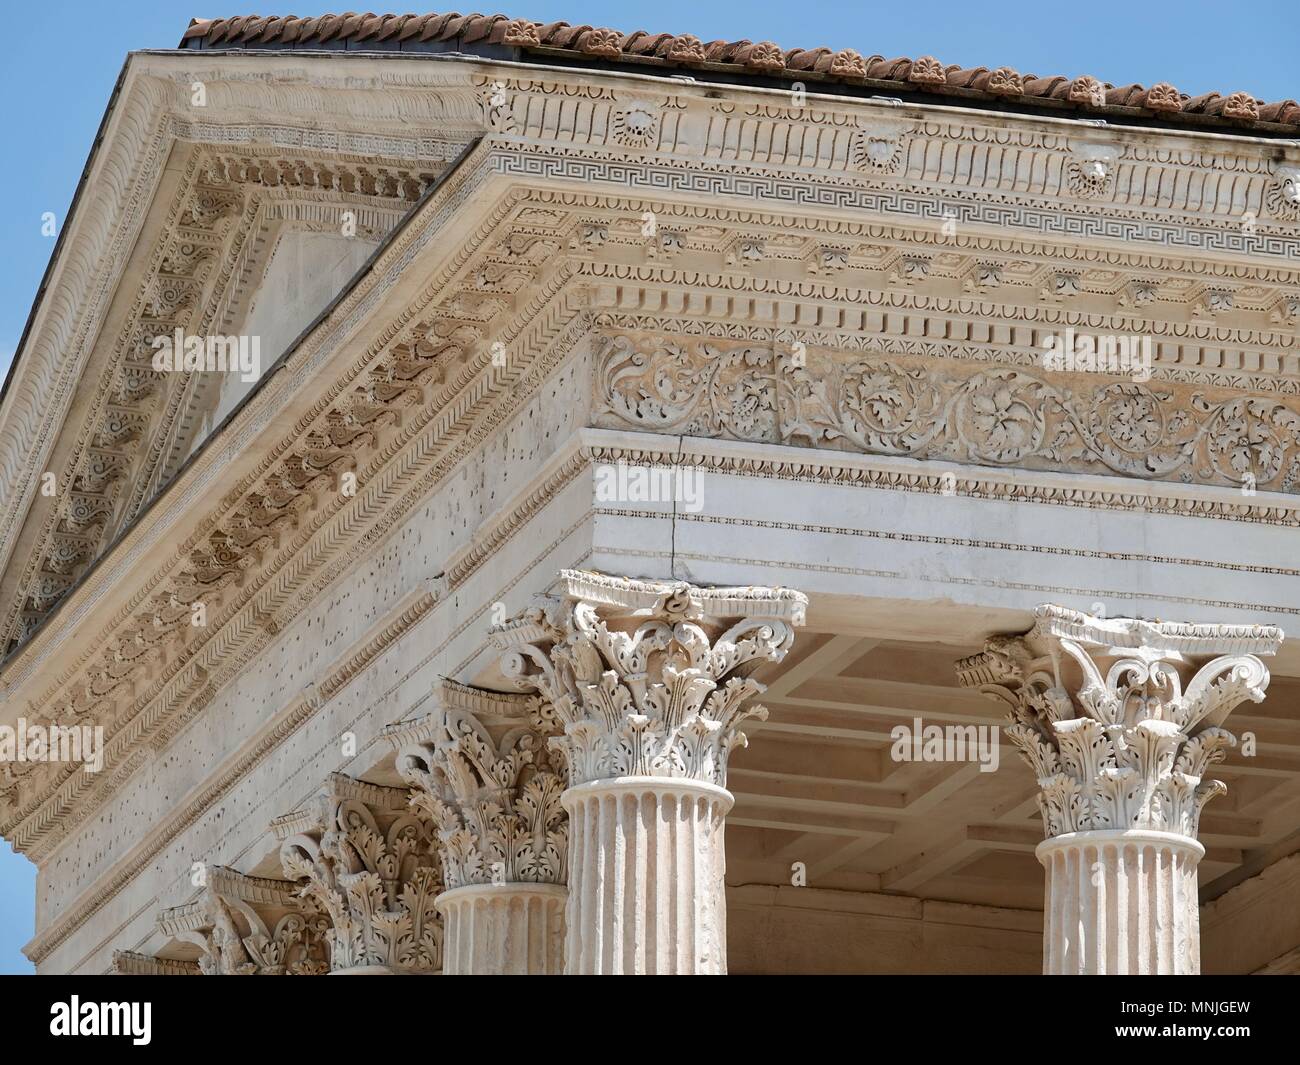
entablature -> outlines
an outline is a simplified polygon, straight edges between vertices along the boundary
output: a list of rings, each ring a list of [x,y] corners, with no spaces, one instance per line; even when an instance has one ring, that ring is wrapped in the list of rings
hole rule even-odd
[[[77,460],[125,489],[137,518],[78,585],[74,573],[96,553],[53,545],[67,583],[35,587],[45,613],[63,596],[62,609],[9,659],[3,681],[36,716],[89,715],[108,724],[110,769],[101,781],[43,766],[7,783],[0,827],[34,857],[48,854],[66,829],[200,709],[213,690],[346,564],[349,548],[376,542],[593,329],[607,344],[593,390],[598,424],[1014,468],[1116,472],[1135,478],[1292,490],[1299,414],[1260,381],[1289,396],[1295,371],[1291,305],[1299,240],[1273,142],[1105,129],[1064,122],[835,100],[798,110],[772,90],[675,86],[627,75],[555,72],[542,80],[510,65],[468,59],[420,64],[299,57],[269,77],[265,57],[142,57],[125,94],[146,128],[209,145],[194,153],[192,187],[171,209],[246,219],[250,202],[228,188],[270,185],[267,210],[280,221],[367,198],[377,226],[403,208],[473,131],[490,133],[417,207],[373,265],[217,437],[148,509],[141,484],[113,471],[128,465],[89,443]],[[1166,332],[1149,386],[1091,376],[1062,385],[1030,373],[1029,358],[1048,326],[1136,326]],[[31,420],[10,409],[0,427],[0,473],[23,494],[50,454]],[[136,295],[141,310],[214,315],[221,298],[178,276],[172,290],[151,282]],[[14,405],[41,394],[43,348],[25,357]],[[181,94],[195,76],[207,79],[212,118],[195,118]],[[809,362],[783,376],[780,347],[800,343]],[[1103,164],[1101,181],[1079,183],[1078,159]],[[48,409],[65,410],[75,379],[66,376]],[[198,633],[188,623],[195,603],[205,603],[210,623]],[[695,410],[703,386],[715,389],[706,417]],[[1114,171],[1093,146],[1115,140]],[[381,154],[392,162],[382,174],[359,158]],[[938,250],[948,221],[955,222],[952,250]],[[342,474],[356,475],[357,495],[341,493]],[[344,131],[319,130],[319,115],[333,116]],[[119,440],[139,444],[147,433],[127,427]],[[728,317],[732,334],[702,338]],[[1150,300],[1137,292],[1156,274]]]

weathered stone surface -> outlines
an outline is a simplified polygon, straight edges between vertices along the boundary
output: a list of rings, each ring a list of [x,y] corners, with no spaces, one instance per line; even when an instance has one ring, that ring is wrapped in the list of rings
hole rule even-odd
[[[875,79],[998,102],[998,112],[750,88],[795,60],[767,41],[726,52],[736,85],[651,76],[709,62],[716,45],[666,36],[638,71],[529,65],[527,48],[555,46],[587,65],[634,46],[612,30],[485,18],[460,45],[523,49],[521,63],[462,53],[390,62],[350,49],[132,55],[0,410],[0,724],[103,728],[102,766],[14,759],[0,767],[0,833],[40,867],[32,958],[42,972],[378,972],[773,971],[1027,971],[1040,925],[1050,971],[1195,971],[1200,878],[1206,971],[1287,971],[1300,944],[1289,895],[1300,653],[1280,638],[1300,599],[1293,539],[1300,514],[1300,242],[1296,146],[1236,132],[1295,122],[1292,112],[1241,93],[1190,99],[1168,84],[1112,91],[1091,78],[1037,79],[1004,67],[958,71],[929,56],[895,65],[845,49],[808,58],[820,78]],[[994,706],[951,682],[955,657],[1000,692],[1039,782],[1015,766],[893,761],[890,734],[900,726],[994,728]],[[262,340],[258,375],[155,370],[153,340],[176,331]],[[1176,899],[1164,940],[1142,922],[1101,925],[1120,889]],[[1116,109],[1148,124],[1120,130],[1076,118]],[[1233,800],[1210,805],[1212,763]],[[1050,875],[1045,916],[1036,848]]]

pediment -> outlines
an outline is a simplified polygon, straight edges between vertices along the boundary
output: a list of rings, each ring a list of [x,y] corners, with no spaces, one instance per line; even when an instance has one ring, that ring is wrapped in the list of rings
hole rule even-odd
[[[1,529],[0,646],[7,654],[26,638],[102,552],[141,512],[299,334],[320,314],[445,167],[463,137],[431,142],[427,159],[317,149],[286,151],[260,145],[199,142],[155,106],[158,134],[136,168],[144,185],[152,161],[157,173],[147,196],[123,206],[117,226],[136,231],[133,245],[101,263],[102,273],[59,277],[91,256],[92,202],[79,203],[53,274],[69,292],[66,306],[52,292],[18,359],[0,427],[7,454],[5,523]],[[40,350],[60,339],[50,319],[60,310],[87,335],[79,346],[68,345],[56,369],[42,363]],[[157,360],[180,341],[201,346],[208,356],[202,366],[177,360],[159,373]],[[128,145],[109,142],[99,152],[106,166]],[[234,373],[222,354],[242,355]],[[121,109],[158,102],[130,99]]]
[[[650,269],[664,277],[665,307],[681,299],[704,270],[753,269],[748,305],[771,305],[772,321],[756,324],[778,340],[790,299],[866,310],[866,332],[886,331],[910,309],[972,321],[952,346],[955,357],[974,359],[990,337],[1010,348],[1034,332],[1024,324],[1117,310],[1158,319],[1165,338],[1157,358],[1194,385],[1236,369],[1235,384],[1256,388],[1274,364],[1291,373],[1300,280],[1290,264],[1294,227],[1266,207],[1283,175],[1254,160],[1199,157],[1179,177],[1173,157],[1133,146],[1099,148],[1095,130],[1066,152],[1053,134],[1031,135],[999,156],[998,176],[961,190],[926,139],[950,138],[962,153],[961,175],[987,174],[989,130],[926,129],[915,114],[863,115],[849,103],[817,113],[720,100],[588,74],[567,87],[520,72],[493,74],[470,60],[370,65],[366,59],[199,53],[134,58],[85,188],[0,413],[0,482],[8,493],[0,512],[0,646],[12,652],[169,480],[250,386],[187,371],[159,376],[148,362],[158,335],[260,336],[263,368],[311,319],[363,254],[396,225],[429,184],[484,129],[551,147],[519,153],[499,165],[509,180],[550,179],[570,197],[556,214],[582,207],[587,190],[626,180],[621,156],[645,170],[630,194],[587,202],[576,247],[608,261],[586,268],[598,294]],[[1230,252],[1236,217],[1194,216],[1192,236],[1171,254],[1163,226],[1196,204],[1224,202],[1233,180],[1261,210],[1254,270],[1207,270],[1203,260]],[[508,262],[454,310],[469,321],[513,283]],[[1117,174],[1150,170],[1150,187],[1187,202],[1148,202],[1140,192],[1120,194]],[[692,208],[667,212],[649,242],[641,231],[653,198],[693,200]],[[946,235],[949,209],[933,193],[961,202],[961,235]],[[840,339],[819,322],[799,334],[833,347]],[[189,88],[197,78],[209,86],[207,109],[193,107]],[[1081,161],[1100,167],[1102,184],[1079,183]],[[1094,247],[1063,267],[1060,249],[1077,243]],[[640,326],[619,304],[606,319]],[[806,154],[812,128],[820,128],[818,156]],[[312,274],[305,291],[286,291],[306,270]],[[808,215],[842,216],[832,224],[807,224]],[[908,335],[900,351],[929,355]],[[555,148],[588,156],[564,165]],[[1009,210],[1006,191],[1015,188],[1024,204]],[[492,104],[501,85],[510,106]]]

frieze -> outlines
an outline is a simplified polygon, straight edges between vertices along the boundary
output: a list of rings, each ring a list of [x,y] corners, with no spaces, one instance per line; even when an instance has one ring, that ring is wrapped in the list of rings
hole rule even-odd
[[[751,346],[610,336],[597,363],[593,405],[594,426],[786,444],[996,466],[1113,473],[1132,477],[1294,492],[1300,479],[1300,405],[1274,396],[1240,395],[1105,375],[1058,375],[1041,369],[965,366],[939,368],[923,359],[880,355],[857,356],[798,345]]]

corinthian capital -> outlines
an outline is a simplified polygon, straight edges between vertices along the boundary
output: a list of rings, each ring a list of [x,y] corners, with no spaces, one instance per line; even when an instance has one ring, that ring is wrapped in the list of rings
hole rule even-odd
[[[749,675],[763,663],[783,660],[793,640],[793,627],[803,624],[807,601],[801,593],[779,588],[701,588],[682,582],[617,578],[590,572],[565,570],[560,575],[560,595],[546,599],[494,631],[493,640],[505,652],[501,668],[522,690],[540,693],[563,732],[550,743],[566,757],[571,785],[626,776],[684,777],[724,787],[728,752],[746,741],[738,726],[747,717],[765,717],[766,711],[747,702],[765,688]]]
[[[319,975],[329,970],[326,942],[330,921],[309,901],[298,896],[289,882],[246,876],[226,867],[211,867],[207,872],[207,884],[197,900],[162,911],[157,921],[161,933],[198,945],[201,953],[197,966],[202,973],[220,975]]]
[[[1034,770],[1040,789],[1039,801],[1047,837],[1088,830],[1149,829],[1196,837],[1201,809],[1210,798],[1227,790],[1221,781],[1204,778],[1208,765],[1221,760],[1236,738],[1222,726],[1230,711],[1243,700],[1262,701],[1270,676],[1258,654],[1274,655],[1284,635],[1274,626],[1190,624],[1099,618],[1048,604],[1037,609],[1035,626],[1023,636],[990,638],[983,652],[957,662],[958,680],[1006,704],[1012,724],[1004,731]]]
[[[481,691],[446,681],[440,689],[440,708],[422,720],[392,726],[385,732],[397,753],[397,770],[411,786],[410,805],[424,812],[437,827],[447,889],[490,884],[563,884],[566,878],[567,818],[559,800],[564,787],[562,758],[548,754],[545,733],[549,728],[537,697]]]
[[[334,774],[309,808],[276,819],[271,829],[281,843],[280,858],[287,878],[300,882],[300,894],[330,918],[330,970],[370,968],[431,973],[441,967],[442,928],[433,901],[442,889],[430,822],[408,808],[404,789],[379,787]]]

